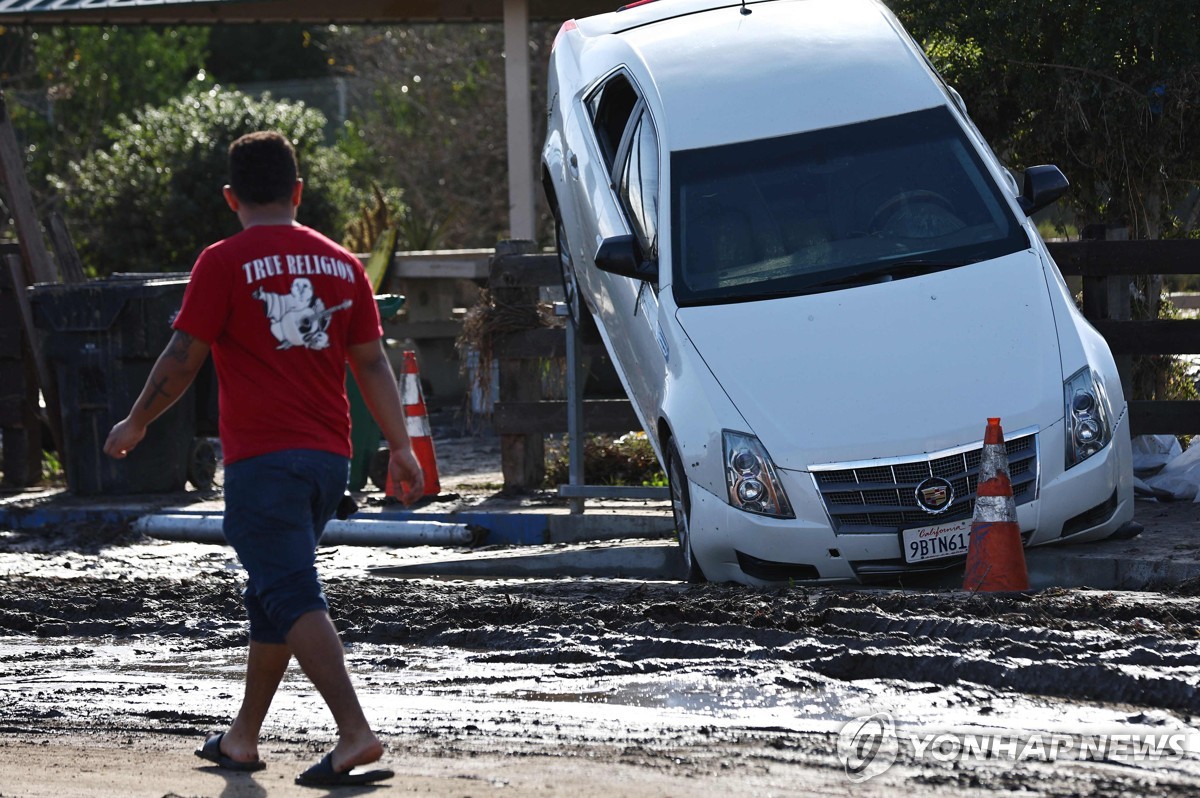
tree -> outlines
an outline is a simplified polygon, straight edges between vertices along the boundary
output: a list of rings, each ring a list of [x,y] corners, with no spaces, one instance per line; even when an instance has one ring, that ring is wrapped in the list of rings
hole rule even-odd
[[[891,0],[891,5],[945,77],[961,90],[982,133],[1017,166],[1057,162],[1072,181],[1071,206],[1083,221],[1128,228],[1131,237],[1151,239],[1195,234],[1200,216],[1200,20],[1200,7],[1191,0],[1140,0],[1136,3],[1107,0],[1013,0],[1003,3],[980,4],[963,0]],[[1132,394],[1136,398],[1194,398],[1197,392],[1178,357],[1135,357]],[[1161,299],[1163,280],[1159,276],[1134,279],[1134,318],[1170,317],[1174,309]]]
[[[293,24],[274,24],[270,25],[222,25],[210,29],[205,67],[214,80],[224,85],[261,81],[298,80],[324,77],[332,74],[331,58],[323,42],[327,35],[324,30],[305,25]]]
[[[333,58],[364,87],[338,144],[353,160],[355,184],[377,181],[403,190],[413,224],[432,229],[444,224],[443,241],[454,247],[489,246],[508,235],[506,112],[502,29],[497,25],[428,25],[405,28],[341,28],[327,43]],[[546,60],[556,26],[535,26],[530,39],[534,98],[544,98]]]
[[[1137,3],[1112,0],[1020,0],[983,4],[969,0],[890,0],[889,4],[929,54],[934,64],[965,98],[980,131],[1016,166],[1058,162],[1072,181],[1071,203],[1085,221],[1129,226],[1132,238],[1156,238],[1195,231],[1200,211],[1193,194],[1200,181],[1200,5],[1190,0],[1141,0]]]
[[[105,131],[123,115],[148,104],[160,104],[188,89],[199,80],[209,32],[203,28],[160,29],[143,27],[83,26],[20,31],[6,29],[0,37],[6,56],[5,86],[28,104],[12,103],[14,123],[26,145],[31,184],[46,206],[53,199],[46,196],[46,176],[108,143]]]
[[[148,107],[120,119],[118,125],[106,133],[113,143],[70,165],[69,170],[54,181],[65,197],[83,260],[92,273],[187,271],[202,247],[239,229],[236,217],[227,209],[220,189],[227,181],[227,148],[239,135],[259,129],[275,129],[285,134],[295,145],[305,188],[298,220],[337,237],[344,224],[349,195],[346,156],[322,144],[323,114],[299,104],[278,102],[266,95],[260,99],[218,88],[190,93],[158,107]]]

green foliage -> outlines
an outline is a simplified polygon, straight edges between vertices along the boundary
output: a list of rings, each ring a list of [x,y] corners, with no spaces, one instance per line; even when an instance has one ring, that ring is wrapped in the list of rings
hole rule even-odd
[[[442,246],[449,220],[429,217],[420,217],[414,209],[403,201],[403,191],[394,188],[385,190],[372,180],[369,199],[360,200],[358,214],[347,223],[342,244],[354,252],[371,252],[379,235],[387,229],[395,228],[397,232],[396,249],[400,251],[413,251],[438,249]]]
[[[55,179],[71,213],[73,231],[85,264],[93,273],[187,271],[202,247],[239,230],[237,220],[225,204],[220,188],[227,182],[227,151],[230,143],[244,133],[262,129],[280,130],[294,143],[305,188],[298,221],[322,231],[341,231],[350,188],[345,176],[345,159],[337,150],[321,145],[324,115],[301,104],[278,102],[265,95],[259,99],[218,88],[187,94],[158,107],[147,107],[129,116],[122,116],[110,134],[112,145],[70,165],[68,174]]]
[[[1132,358],[1132,398],[1142,400],[1193,400],[1200,399],[1196,384],[1196,377],[1188,361],[1173,355],[1141,355]],[[1184,317],[1180,310],[1164,297],[1154,303],[1146,302],[1145,297],[1161,287],[1154,279],[1139,276],[1134,282],[1140,294],[1134,299],[1132,311],[1135,318],[1148,318],[1156,311],[1158,320],[1176,320]]]
[[[653,449],[645,434],[641,432],[632,432],[614,439],[597,435],[589,436],[584,440],[584,474],[587,484],[618,485],[663,486],[667,484]],[[569,453],[565,439],[550,445],[547,454],[547,466],[544,484],[548,487],[569,483]]]
[[[1056,162],[1072,181],[1071,202],[1084,221],[1128,226],[1133,238],[1158,238],[1195,224],[1196,201],[1188,192],[1200,179],[1200,7],[1192,0],[1141,0],[1137,3],[1102,0],[1021,0],[984,4],[969,0],[889,0],[889,4],[928,53],[934,64],[961,93],[984,136],[1017,167]]]
[[[324,77],[332,73],[331,57],[323,43],[326,34],[323,28],[298,24],[272,24],[268,25],[217,25],[210,30],[208,38],[209,43],[205,66],[215,81],[225,85],[242,82],[293,80]]]
[[[65,470],[56,452],[48,450],[42,450],[42,469],[41,480],[46,483],[55,484],[65,484]]]
[[[31,181],[37,189],[55,164],[66,164],[106,144],[105,129],[118,121],[121,114],[148,104],[160,104],[202,81],[200,70],[208,40],[208,29],[95,26],[45,28],[30,33],[23,42],[16,33],[5,32],[5,45],[16,53],[7,84],[28,93],[40,92],[46,103],[31,109],[13,106],[14,124],[29,144]]]
[[[345,225],[342,244],[353,253],[370,253],[374,248],[377,240],[385,231],[396,226],[398,217],[403,207],[401,192],[396,189],[384,190],[378,183],[372,182],[369,199],[360,202],[358,214]]]
[[[437,211],[431,211],[427,216],[419,216],[416,210],[406,205],[401,211],[398,221],[398,249],[406,251],[423,251],[443,248],[449,226],[455,218],[453,214],[440,218],[434,215]]]

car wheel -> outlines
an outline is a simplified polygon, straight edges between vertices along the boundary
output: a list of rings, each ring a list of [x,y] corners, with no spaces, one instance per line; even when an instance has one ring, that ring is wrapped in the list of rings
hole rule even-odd
[[[368,462],[367,475],[373,486],[380,491],[385,491],[390,463],[390,449],[380,448],[372,454]]]
[[[677,447],[672,440],[668,442],[668,479],[675,529],[685,567],[685,577],[687,582],[696,583],[707,581],[703,571],[696,561],[692,545],[690,527],[690,498],[687,479]]]
[[[215,448],[211,442],[203,438],[197,438],[192,441],[189,453],[186,478],[197,490],[206,490],[212,487],[214,481],[217,464],[217,457]]]
[[[561,279],[567,306],[571,317],[575,323],[583,341],[587,343],[598,343],[600,339],[594,320],[579,293],[578,284],[572,257],[561,215],[556,210],[555,217],[556,247],[560,266]]]

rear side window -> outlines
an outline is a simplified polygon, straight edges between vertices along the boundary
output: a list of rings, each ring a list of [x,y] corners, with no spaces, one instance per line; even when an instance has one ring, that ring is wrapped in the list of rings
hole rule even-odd
[[[635,90],[625,75],[618,72],[596,90],[589,98],[587,103],[593,127],[601,153],[611,174],[624,133],[638,100]]]
[[[640,237],[645,254],[652,259],[657,257],[658,231],[659,179],[658,142],[653,125],[648,114],[642,112],[632,136],[620,182],[620,196],[627,209],[635,232]]]

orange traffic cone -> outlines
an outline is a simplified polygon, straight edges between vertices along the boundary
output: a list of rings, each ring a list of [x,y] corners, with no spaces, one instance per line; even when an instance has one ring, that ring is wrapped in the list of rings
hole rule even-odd
[[[406,417],[406,426],[414,453],[422,469],[424,477],[424,497],[433,496],[440,494],[440,485],[433,442],[419,375],[419,371],[415,352],[407,349],[403,355],[403,370],[400,380],[401,395]],[[385,496],[396,497],[395,487],[389,473],[385,488]]]
[[[988,418],[983,447],[974,512],[970,534],[963,589],[971,591],[1020,591],[1029,589],[1028,576],[1009,474],[1005,443],[999,418]]]

